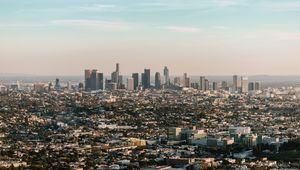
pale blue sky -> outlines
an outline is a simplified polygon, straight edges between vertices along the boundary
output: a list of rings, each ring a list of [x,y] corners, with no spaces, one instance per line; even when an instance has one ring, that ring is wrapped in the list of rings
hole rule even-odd
[[[181,75],[184,71],[194,75],[247,74],[274,74],[279,75],[300,73],[300,49],[300,0],[295,0],[0,0],[0,73],[23,73],[49,75],[75,75],[82,74],[84,68],[96,68],[107,74],[111,72],[114,67],[114,63],[119,62],[123,73],[141,72],[146,66],[155,71],[162,71],[164,65],[169,66],[172,74]]]

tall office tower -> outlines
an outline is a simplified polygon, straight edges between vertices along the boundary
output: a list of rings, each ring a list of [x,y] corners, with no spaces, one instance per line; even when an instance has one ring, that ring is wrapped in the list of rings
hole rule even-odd
[[[218,90],[218,83],[217,82],[213,82],[212,87],[214,91]]]
[[[91,89],[91,75],[92,71],[88,69],[86,69],[85,72],[85,89],[86,91],[90,91]]]
[[[83,90],[84,86],[84,84],[80,82],[78,85],[78,89],[80,90]]]
[[[142,87],[144,87],[145,81],[145,74],[143,73],[141,73],[141,83]]]
[[[228,85],[227,81],[222,81],[222,82],[221,86],[223,90],[228,90]]]
[[[239,76],[235,75],[233,77],[233,90],[234,92],[238,91],[238,77]]]
[[[107,84],[107,89],[112,91],[117,90],[117,84],[113,82]]]
[[[166,65],[164,68],[164,78],[165,84],[167,87],[170,86],[170,79],[169,74],[169,70]]]
[[[155,75],[155,87],[156,89],[160,89],[161,87],[161,77],[159,72],[156,72]]]
[[[119,63],[117,63],[116,66],[116,70],[115,71],[111,73],[111,76],[112,82],[117,84],[117,88],[121,86],[120,79],[119,81],[120,75]]]
[[[183,78],[183,87],[186,87],[186,83],[187,85],[186,81],[187,77],[187,73],[184,73]]]
[[[138,73],[134,73],[133,72],[132,77],[134,81],[134,89],[136,90],[139,85],[139,74]]]
[[[99,85],[97,84],[99,83],[98,76],[98,72],[95,68],[93,71],[92,69],[91,78],[91,90],[98,90]]]
[[[204,91],[205,89],[205,77],[203,76],[200,77],[199,90],[200,90]]]
[[[255,82],[255,87],[254,88],[256,91],[261,90],[261,83],[259,82]]]
[[[112,72],[111,75],[111,79],[113,83],[117,83],[118,81],[119,76],[117,72]]]
[[[120,89],[124,89],[124,85],[125,86],[123,82],[123,76],[121,75],[119,75],[118,80],[117,88]]]
[[[55,86],[55,90],[60,90],[61,88],[60,81],[57,77],[56,79]]]
[[[104,90],[104,74],[102,73],[98,73],[98,89],[103,90]]]
[[[150,83],[151,80],[150,75],[151,77],[150,73],[150,69],[144,69],[144,77],[143,81],[144,79],[143,85],[144,89],[146,89],[150,88],[151,82]]]
[[[206,78],[205,80],[205,89],[204,90],[206,91],[210,89],[210,85],[208,80]]]
[[[127,80],[127,90],[133,91],[134,89],[134,79],[132,77],[128,77]]]
[[[241,87],[242,85],[241,92],[243,93],[247,93],[248,91],[248,77],[241,77],[241,84],[242,82]]]
[[[177,86],[181,86],[181,82],[180,77],[174,77],[174,85]]]
[[[185,81],[185,87],[190,88],[191,86],[191,81],[190,77],[187,77]]]
[[[248,85],[248,90],[250,91],[254,91],[255,89],[255,83],[253,82],[249,82]]]
[[[119,72],[119,63],[116,63],[116,72],[120,73]]]
[[[199,84],[197,83],[191,83],[191,87],[195,89],[198,89],[199,88]]]
[[[105,79],[105,89],[108,89],[109,88],[109,84],[113,82],[112,81],[107,79]]]
[[[67,84],[67,90],[71,90],[72,89],[72,85],[70,81],[68,81]]]

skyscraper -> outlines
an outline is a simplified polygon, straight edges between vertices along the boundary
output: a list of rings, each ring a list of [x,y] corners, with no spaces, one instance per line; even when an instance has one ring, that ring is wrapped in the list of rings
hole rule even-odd
[[[115,72],[115,71],[111,73],[111,79],[113,83],[117,83],[118,81],[119,76],[117,72]]]
[[[185,80],[185,85],[186,83],[185,87],[190,88],[191,86],[191,81],[190,77],[187,77]]]
[[[227,81],[222,81],[222,85],[221,85],[223,90],[228,90],[228,85]]]
[[[145,84],[144,86],[145,82],[145,74],[143,73],[141,73],[141,84],[144,89]]]
[[[98,76],[98,72],[95,68],[94,70],[92,70],[91,76],[90,80],[91,78],[91,90],[98,90],[99,85],[97,84],[99,83]]]
[[[233,90],[234,92],[238,91],[238,77],[239,76],[235,75],[233,77]]]
[[[161,77],[159,72],[156,72],[155,75],[155,87],[156,89],[160,89],[161,87]]]
[[[247,93],[249,88],[248,87],[249,83],[248,85],[248,77],[241,77],[241,84],[242,82],[241,87],[242,85],[241,92],[243,93]]]
[[[136,90],[139,85],[139,74],[138,73],[134,73],[133,72],[132,77],[134,81],[134,89]]]
[[[133,91],[134,89],[134,79],[132,77],[128,77],[127,80],[127,90]]]
[[[205,86],[204,90],[206,91],[210,89],[210,87],[209,80],[205,79]]]
[[[55,90],[60,90],[61,88],[60,81],[57,77],[56,79],[55,86]]]
[[[255,89],[255,83],[253,82],[249,82],[248,87],[249,92],[250,91],[254,91]]]
[[[102,73],[98,73],[98,89],[103,90],[104,90],[104,74]]]
[[[205,77],[203,76],[200,77],[199,89],[203,91],[205,91]]]
[[[212,86],[214,91],[218,90],[218,83],[217,82],[213,82],[213,85]]]
[[[261,90],[261,83],[259,82],[255,82],[255,86],[254,84],[255,87],[254,88],[256,91]]]
[[[120,81],[121,76],[120,78],[120,72],[119,63],[117,63],[116,66],[116,70],[115,71],[111,73],[111,76],[112,82],[117,84],[117,88],[120,88],[122,83],[122,81]]]
[[[164,78],[165,84],[167,87],[170,86],[170,79],[169,74],[169,70],[166,65],[164,68]]]
[[[180,77],[175,77],[174,80],[174,85],[177,86],[181,86],[181,82]]]
[[[85,72],[85,89],[86,91],[90,91],[91,89],[91,75],[92,71],[88,69],[86,69]]]
[[[144,69],[144,73],[143,84],[144,89],[146,89],[150,88],[151,84],[150,80],[151,81],[150,75],[151,77],[150,70],[151,69]]]
[[[187,73],[184,73],[183,78],[183,86],[185,87],[189,87],[189,86],[188,82],[189,84],[188,79]]]

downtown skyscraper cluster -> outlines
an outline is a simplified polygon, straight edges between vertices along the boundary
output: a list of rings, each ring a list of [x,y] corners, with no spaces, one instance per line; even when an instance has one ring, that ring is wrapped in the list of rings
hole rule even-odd
[[[155,72],[154,77],[154,83],[151,82],[151,69],[146,69],[141,73],[132,73],[132,75],[126,78],[127,80],[125,83],[123,80],[124,78],[120,71],[120,66],[117,62],[116,69],[111,73],[110,80],[108,77],[104,78],[104,73],[99,73],[97,69],[89,70],[90,69],[85,70],[85,91],[105,90],[105,89],[109,90],[126,89],[131,91],[135,90],[156,89],[166,89],[166,88],[179,90],[185,88],[190,88],[197,89],[201,91],[207,91],[211,90],[215,91],[220,89],[236,93],[247,93],[250,91],[257,91],[261,89],[261,85],[260,82],[249,82],[248,77],[234,75],[232,78],[232,86],[229,86],[227,81],[217,82],[215,81],[211,82],[204,76],[200,76],[198,81],[194,82],[190,78],[187,73],[184,73],[182,78],[175,75],[173,83],[170,80],[170,73],[168,68],[166,65],[163,69],[163,80],[160,72]]]
[[[91,91],[108,89],[109,90],[125,89],[129,90],[148,89],[153,88],[160,89],[164,86],[165,87],[169,87],[170,85],[170,80],[169,69],[165,66],[163,71],[164,73],[164,84],[163,84],[160,73],[158,72],[155,73],[155,87],[151,86],[151,70],[149,69],[144,69],[144,72],[140,74],[138,73],[132,73],[132,77],[127,77],[127,83],[126,85],[123,81],[123,75],[121,75],[120,70],[120,66],[118,62],[116,65],[116,70],[111,73],[111,79],[104,79],[104,75],[103,73],[99,73],[98,70],[94,69],[86,69],[84,73],[85,77],[85,91]]]

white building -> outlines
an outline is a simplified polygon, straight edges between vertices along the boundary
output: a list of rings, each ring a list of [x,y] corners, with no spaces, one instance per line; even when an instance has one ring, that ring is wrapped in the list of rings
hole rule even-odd
[[[251,132],[251,128],[249,127],[229,127],[229,134],[233,135],[238,134],[250,134]]]
[[[134,82],[133,78],[129,77],[128,79],[127,77],[127,89],[131,91],[135,90],[134,89]]]

